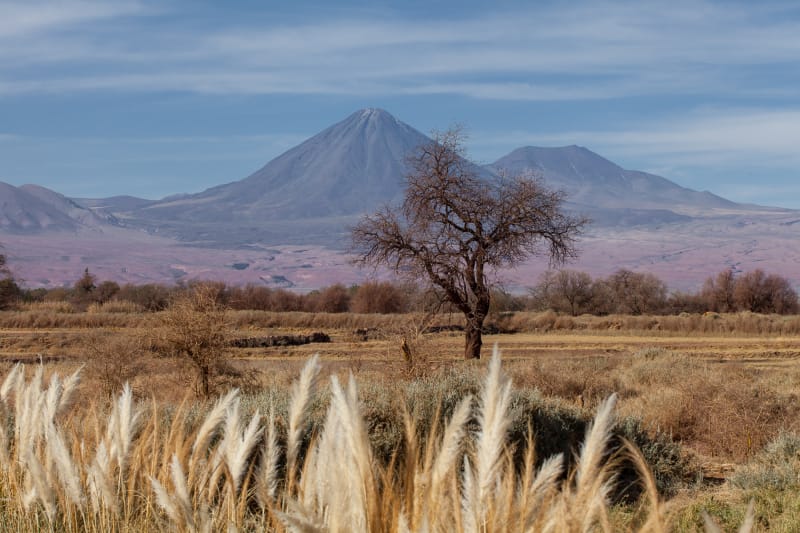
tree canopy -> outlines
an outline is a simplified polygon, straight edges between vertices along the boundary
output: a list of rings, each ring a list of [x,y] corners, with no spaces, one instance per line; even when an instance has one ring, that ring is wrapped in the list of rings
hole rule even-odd
[[[375,266],[387,265],[396,272],[426,280],[442,291],[443,297],[464,313],[466,320],[465,358],[480,358],[481,332],[490,305],[491,291],[497,270],[514,266],[531,256],[546,255],[551,263],[561,263],[576,255],[575,240],[587,220],[562,211],[564,192],[549,189],[542,180],[528,174],[484,176],[479,167],[464,157],[463,138],[459,130],[452,129],[434,136],[433,141],[420,147],[409,158],[411,171],[406,180],[407,186],[403,203],[398,207],[387,206],[375,214],[364,216],[352,230],[353,248],[359,264]]]

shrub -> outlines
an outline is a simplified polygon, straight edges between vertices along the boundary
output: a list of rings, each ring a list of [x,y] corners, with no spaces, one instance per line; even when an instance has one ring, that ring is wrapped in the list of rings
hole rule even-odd
[[[406,294],[396,285],[386,282],[368,282],[359,286],[352,297],[351,304],[351,311],[357,313],[374,313],[387,314],[404,312],[408,310],[408,299]]]
[[[783,432],[765,446],[763,450],[758,454],[747,464],[739,468],[729,480],[733,486],[747,490],[755,490],[764,489],[784,491],[789,490],[800,490],[800,434]]]
[[[160,332],[160,339],[168,355],[176,356],[185,359],[196,373],[197,392],[205,397],[211,394],[215,377],[226,372],[225,351],[227,345],[226,336],[227,326],[224,307],[218,303],[216,287],[204,285],[196,285],[192,290],[178,296],[161,316],[163,326]]]
[[[142,358],[143,350],[138,340],[132,336],[116,333],[109,334],[97,333],[91,333],[86,337],[85,344],[86,369],[89,376],[99,382],[101,390],[106,396],[111,396],[123,388],[125,384],[133,380],[143,368]]]

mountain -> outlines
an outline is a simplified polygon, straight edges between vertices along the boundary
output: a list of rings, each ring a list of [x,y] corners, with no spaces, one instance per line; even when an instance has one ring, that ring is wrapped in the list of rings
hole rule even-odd
[[[355,113],[274,159],[246,179],[211,188],[200,193],[157,202],[140,210],[140,216],[160,220],[180,220],[190,222],[283,221],[289,220],[317,219],[355,215],[370,211],[380,204],[399,198],[403,190],[403,179],[406,173],[405,157],[420,145],[430,140],[425,135],[380,109],[364,109]]]
[[[680,186],[671,181],[659,176],[638,171],[627,170],[583,147],[573,145],[562,147],[525,147],[517,149],[499,159],[489,166],[495,172],[505,170],[511,173],[531,172],[542,177],[549,186],[566,191],[569,202],[577,207],[602,214],[606,223],[616,222],[626,224],[632,223],[630,216],[637,213],[647,212],[660,219],[671,218],[677,221],[686,217],[707,214],[709,210],[742,210],[746,207],[707,192],[700,192]],[[620,220],[615,221],[615,210]]]
[[[115,217],[109,214],[101,215],[52,190],[36,185],[25,185],[17,187],[0,181],[0,228],[3,232],[28,234],[46,231],[73,232],[85,229],[97,229],[103,226],[116,223]]]
[[[343,244],[347,237],[347,229],[361,214],[373,211],[382,204],[396,202],[402,198],[404,177],[407,172],[405,158],[419,146],[431,142],[429,138],[382,109],[363,109],[356,112],[274,159],[247,178],[208,189],[200,193],[178,195],[157,201],[108,199],[103,205],[130,223],[160,234],[203,245],[248,245],[261,242],[272,244]],[[567,191],[568,209],[588,215],[597,226],[633,226],[685,222],[695,217],[728,210],[741,211],[744,207],[707,192],[698,192],[678,185],[660,176],[625,169],[583,147],[568,146],[557,148],[526,147],[517,149],[476,172],[490,176],[503,170],[515,173],[530,170],[544,178],[549,186]]]
[[[127,196],[71,200],[51,190],[31,185],[16,187],[0,182],[0,241],[18,275],[32,285],[49,286],[73,283],[87,266],[102,279],[139,283],[151,281],[170,283],[201,279],[217,279],[233,283],[288,284],[309,289],[337,282],[356,283],[364,279],[342,251],[349,239],[349,228],[361,214],[402,198],[407,154],[431,139],[381,109],[362,109],[277,157],[245,179],[213,187],[200,193],[176,195],[156,201]],[[579,243],[580,259],[570,267],[604,276],[619,268],[653,272],[675,288],[695,288],[709,275],[728,267],[740,271],[758,268],[786,276],[796,282],[800,253],[797,243],[798,211],[738,204],[710,193],[691,190],[655,175],[625,169],[585,148],[571,146],[555,148],[521,147],[476,172],[488,178],[503,170],[514,173],[530,170],[552,187],[567,191],[566,209],[587,215],[592,221]],[[509,284],[523,287],[533,284],[548,262],[535,257],[509,276]]]

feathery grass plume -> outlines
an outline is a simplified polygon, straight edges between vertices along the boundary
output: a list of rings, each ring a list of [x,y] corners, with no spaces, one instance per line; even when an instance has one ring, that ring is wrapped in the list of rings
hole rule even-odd
[[[175,524],[182,524],[182,518],[177,506],[172,497],[167,492],[163,485],[156,478],[150,477],[152,489],[156,497],[156,503],[167,515],[170,520]]]
[[[543,508],[545,504],[552,496],[557,489],[557,483],[563,472],[564,464],[564,454],[558,454],[545,460],[527,489],[523,488],[524,497],[520,502],[521,530],[526,531],[541,529],[541,521],[544,515]],[[530,446],[534,446],[531,441]]]
[[[239,393],[239,389],[231,389],[225,396],[218,399],[206,416],[194,439],[189,467],[191,471],[197,468],[199,459],[208,453],[209,444],[215,433],[218,427],[222,425],[225,421],[230,408],[233,403],[238,400]]]
[[[84,498],[78,469],[72,460],[60,432],[56,427],[54,423],[49,423],[45,434],[48,454],[52,459],[55,464],[57,470],[58,478],[64,488],[69,499],[73,504],[79,507],[83,505]]]
[[[49,483],[45,472],[41,464],[30,449],[23,452],[24,465],[26,469],[26,485],[28,485],[26,493],[23,498],[23,504],[26,510],[29,510],[32,504],[37,500],[41,502],[49,521],[52,525],[57,513],[56,496],[51,484]]]
[[[300,482],[300,501],[295,502],[287,518],[281,518],[288,527],[297,527],[297,523],[324,523],[328,531],[367,531],[370,527],[370,522],[377,517],[377,503],[376,483],[372,466],[372,455],[366,430],[359,408],[355,380],[351,375],[346,393],[335,376],[331,376],[331,399],[321,436],[312,449]]]
[[[363,515],[368,528],[371,520],[375,518],[377,510],[375,497],[377,493],[375,474],[373,470],[373,460],[371,447],[367,430],[360,408],[355,378],[351,373],[349,377],[346,399],[349,412],[347,419],[349,425],[342,428],[348,430],[345,434],[358,474],[358,478],[351,477],[354,491],[359,489],[364,499]],[[354,514],[351,508],[351,514],[360,517],[363,511],[357,510]]]
[[[617,397],[613,394],[600,405],[593,422],[588,428],[585,440],[582,445],[577,467],[569,482],[562,486],[561,493],[549,510],[543,529],[556,531],[567,530],[576,530],[587,531],[597,528],[603,531],[611,531],[608,516],[608,498],[614,486],[614,476],[610,464],[603,462],[613,423],[613,409]]]
[[[6,377],[3,382],[2,386],[0,386],[0,398],[3,402],[7,402],[10,392],[16,389],[18,381],[24,380],[24,366],[20,363],[16,363]]]
[[[192,503],[185,475],[177,454],[173,454],[170,462],[169,471],[174,491],[171,495],[156,478],[150,478],[152,488],[156,498],[156,503],[164,510],[168,517],[179,530],[202,531],[209,529],[210,521],[203,513],[203,509],[199,509],[200,515],[199,525],[196,516],[196,511]]]
[[[278,466],[279,452],[277,440],[277,433],[275,419],[274,407],[271,404],[268,415],[261,456],[261,462],[258,471],[257,497],[262,511],[268,508],[275,499],[278,483],[278,474],[277,470]]]
[[[123,473],[126,467],[134,435],[138,427],[140,412],[134,409],[132,393],[130,385],[126,383],[117,401],[114,405],[109,420],[107,431],[107,439],[109,443],[109,453],[112,460],[116,460],[120,473]]]
[[[253,448],[257,443],[260,430],[260,415],[257,411],[253,416],[248,426],[241,431],[240,427],[239,400],[237,399],[229,408],[226,418],[224,439],[220,445],[229,474],[232,485],[233,493],[237,493],[241,485],[247,462]]]
[[[420,453],[416,425],[406,406],[403,410],[404,436],[403,444],[405,449],[402,458],[403,469],[400,474],[405,490],[403,497],[405,502],[398,519],[405,517],[406,521],[415,519],[420,513],[419,509],[422,499],[418,495],[421,488],[423,474],[430,473],[433,461],[431,457],[426,457],[422,467],[422,473],[418,472],[420,468]],[[429,440],[433,439],[435,429],[431,429]],[[409,524],[410,528],[416,524]],[[434,421],[434,428],[437,426]]]
[[[110,475],[110,469],[111,461],[106,444],[103,440],[98,444],[93,462],[87,467],[87,481],[92,508],[98,513],[101,509],[110,510],[115,516],[118,512],[117,498],[112,490],[113,480]]]
[[[287,484],[290,489],[293,487],[296,473],[300,442],[304,426],[306,412],[315,388],[320,369],[319,357],[316,353],[304,366],[298,379],[292,385],[290,395],[288,419],[289,423],[287,442]]]
[[[174,489],[174,500],[186,526],[192,530],[196,530],[196,524],[194,518],[194,511],[183,469],[179,460],[177,454],[173,454],[170,466],[171,478]]]
[[[666,525],[665,510],[660,498],[654,477],[643,456],[636,446],[624,439],[625,455],[630,459],[639,475],[644,492],[642,498],[647,505],[649,510],[646,521],[640,528],[641,531],[653,533],[666,533],[667,530]]]
[[[292,500],[288,500],[286,504],[287,507],[286,512],[277,512],[276,514],[288,531],[295,533],[327,533],[335,531],[317,519],[313,511],[303,507],[302,503]]]
[[[44,429],[41,419],[45,397],[42,393],[43,368],[39,366],[30,382],[19,381],[19,386],[15,400],[15,408],[16,432],[15,439],[17,447],[28,450],[34,449],[35,441]]]
[[[58,408],[58,412],[60,412],[66,408],[69,404],[73,394],[77,388],[80,382],[83,364],[62,382],[62,389],[60,401]]]
[[[451,474],[454,467],[458,462],[459,454],[461,450],[462,441],[465,435],[465,425],[470,416],[472,397],[468,395],[459,403],[445,429],[441,445],[431,468],[430,473],[429,485],[428,494],[421,494],[424,504],[433,507],[430,511],[433,516],[437,514],[433,505],[439,503],[439,499],[435,497],[442,490],[442,486]]]
[[[617,395],[613,394],[603,402],[602,402],[592,423],[587,429],[586,438],[582,445],[575,476],[579,498],[582,491],[591,489],[592,485],[599,477],[599,471],[603,463],[603,457],[606,451],[608,439],[611,433],[614,419],[614,409],[617,399]]]
[[[50,382],[46,391],[46,399],[44,404],[45,408],[45,418],[44,423],[47,424],[52,421],[55,417],[61,402],[62,384],[57,373],[53,373],[50,378]]]
[[[315,458],[314,468],[318,482],[323,480],[328,489],[326,493],[319,494],[320,500],[317,514],[325,513],[326,525],[335,532],[349,524],[354,530],[364,531],[367,526],[365,508],[365,496],[360,477],[361,471],[356,464],[358,452],[353,443],[361,435],[354,427],[353,413],[350,409],[349,399],[336,377],[331,377],[331,402],[320,442],[319,453]]]
[[[511,390],[510,380],[502,375],[500,350],[495,344],[489,368],[480,397],[480,402],[478,419],[479,423],[479,432],[477,437],[475,461],[475,488],[476,492],[475,509],[481,511],[481,522],[484,517],[485,504],[488,496],[498,482],[502,471],[501,457],[504,449],[506,433],[510,422],[507,411],[510,400]]]
[[[456,514],[460,517],[461,526],[458,530],[468,533],[478,533],[478,515],[481,511],[476,507],[478,499],[476,482],[474,478],[474,472],[468,456],[466,454],[463,461],[462,476],[462,493],[460,505],[460,512]]]

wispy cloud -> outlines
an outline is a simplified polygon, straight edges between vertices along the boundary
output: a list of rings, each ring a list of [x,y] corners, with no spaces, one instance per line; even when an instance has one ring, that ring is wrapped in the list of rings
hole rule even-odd
[[[800,25],[797,18],[781,16],[792,6],[765,8],[759,4],[685,2],[676,4],[602,3],[517,7],[490,16],[434,17],[424,19],[379,16],[319,21],[257,25],[232,18],[213,31],[198,31],[182,20],[181,9],[191,10],[191,4],[170,4],[174,11],[158,14],[139,3],[71,1],[12,5],[0,28],[0,72],[2,93],[102,90],[264,94],[279,93],[328,94],[459,94],[478,99],[529,100],[577,100],[671,93],[748,94],[766,90],[748,70],[783,64],[797,70],[800,54]],[[143,24],[120,25],[111,33],[92,22],[128,18],[134,15],[155,15],[161,30],[154,34]],[[788,76],[784,90],[796,88],[797,76]],[[54,62],[69,68],[46,70]]]
[[[141,3],[133,1],[103,0],[30,0],[26,1],[0,1],[0,10],[3,14],[0,18],[0,38],[19,37],[28,37],[46,32],[72,28],[86,23],[140,13],[144,12],[144,7]]]
[[[786,165],[787,159],[800,164],[800,152],[796,151],[800,143],[800,108],[790,108],[774,110],[732,108],[700,111],[691,116],[677,119],[638,124],[634,128],[590,131],[567,131],[554,133],[516,132],[478,132],[475,142],[485,148],[491,146],[517,146],[529,144],[557,145],[578,143],[599,149],[612,149],[615,153],[633,156],[658,156],[667,157],[674,162],[691,163],[733,163],[756,160],[765,164]]]

